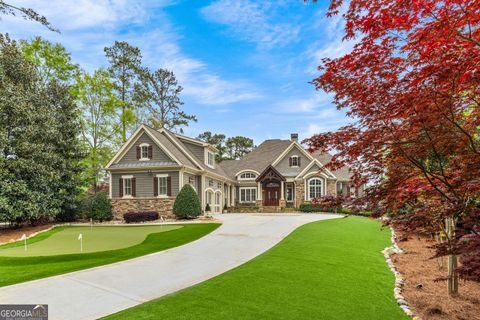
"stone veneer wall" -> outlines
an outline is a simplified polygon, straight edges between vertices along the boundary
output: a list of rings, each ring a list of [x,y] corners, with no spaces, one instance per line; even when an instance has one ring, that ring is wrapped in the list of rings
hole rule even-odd
[[[173,205],[176,198],[170,197],[172,198],[149,198],[127,199],[111,199],[113,215],[115,220],[123,220],[123,215],[128,212],[154,211],[158,212],[160,216],[167,218],[175,218],[172,211]]]
[[[305,193],[305,184],[303,180],[302,181],[298,181],[296,182],[295,191],[295,207],[299,208],[298,207],[304,202]]]
[[[335,196],[336,194],[336,180],[327,180],[327,185],[326,194],[328,195]]]

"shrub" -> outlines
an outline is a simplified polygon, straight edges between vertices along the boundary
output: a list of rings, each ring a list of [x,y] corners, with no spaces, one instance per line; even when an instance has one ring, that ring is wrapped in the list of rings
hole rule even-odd
[[[208,203],[207,202],[205,209],[206,212],[210,212],[211,210],[211,209]]]
[[[320,206],[311,204],[309,203],[304,203],[299,205],[299,211],[304,212],[335,212],[335,209],[333,208],[324,208]]]
[[[99,221],[111,220],[113,218],[112,209],[111,203],[106,192],[99,192],[88,196],[81,202],[81,212],[88,218]]]
[[[142,222],[147,221],[152,221],[156,220],[160,217],[159,216],[158,212],[152,212],[134,212],[124,213],[123,217],[126,223]]]
[[[199,199],[197,194],[191,185],[187,184],[186,183],[180,191],[177,196],[173,208],[173,212],[177,218],[181,219],[185,219],[198,217],[201,213],[201,207]]]
[[[224,210],[228,210],[228,207],[226,203],[225,202],[223,209]]]

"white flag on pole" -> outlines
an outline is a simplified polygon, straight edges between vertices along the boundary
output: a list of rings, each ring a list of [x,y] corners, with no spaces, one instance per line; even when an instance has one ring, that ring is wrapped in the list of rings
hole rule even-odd
[[[78,240],[82,240],[83,238],[83,236],[81,232],[78,237]]]
[[[27,238],[26,234],[23,234],[20,240],[26,240]]]
[[[24,250],[27,251],[27,238],[26,234],[23,234],[20,240],[23,240],[24,242]]]

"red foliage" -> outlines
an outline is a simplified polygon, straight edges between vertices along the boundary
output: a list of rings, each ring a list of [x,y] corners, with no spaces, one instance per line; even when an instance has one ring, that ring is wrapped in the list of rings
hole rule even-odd
[[[373,182],[366,192],[366,198],[371,204],[389,211],[395,216],[393,223],[407,231],[433,232],[445,229],[445,218],[455,218],[457,237],[448,240],[446,249],[439,250],[436,254],[462,253],[461,277],[480,281],[480,244],[477,233],[478,220],[472,222],[472,216],[478,207],[475,200],[480,194],[480,4],[478,0],[455,0],[451,1],[425,0],[408,1],[400,0],[350,0],[347,12],[343,15],[346,21],[345,39],[356,39],[357,43],[352,52],[337,59],[325,59],[319,68],[323,74],[312,82],[317,88],[335,94],[335,103],[357,121],[333,133],[323,133],[306,140],[311,150],[339,150],[328,167],[336,168],[346,164],[355,170],[355,183]],[[343,0],[332,0],[328,15],[337,15]],[[468,222],[475,224],[467,229]]]

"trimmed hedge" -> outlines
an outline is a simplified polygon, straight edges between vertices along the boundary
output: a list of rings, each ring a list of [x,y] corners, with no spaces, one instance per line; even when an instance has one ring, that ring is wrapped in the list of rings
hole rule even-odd
[[[323,208],[317,205],[313,205],[309,203],[304,203],[299,206],[298,210],[302,212],[322,212],[335,213],[335,208]],[[354,210],[347,208],[339,208],[338,210],[337,208],[337,213],[342,214],[355,215],[360,216],[364,216],[369,217],[372,213],[369,211],[360,211]]]
[[[158,212],[152,212],[133,212],[125,213],[123,216],[126,223],[142,222],[147,221],[151,221],[158,220],[159,216]]]
[[[173,212],[177,218],[182,219],[187,219],[194,218],[198,217],[201,213],[201,206],[199,198],[196,192],[191,185],[187,184],[183,186],[183,187],[178,194],[175,200],[173,208]]]

